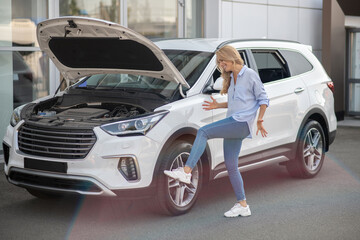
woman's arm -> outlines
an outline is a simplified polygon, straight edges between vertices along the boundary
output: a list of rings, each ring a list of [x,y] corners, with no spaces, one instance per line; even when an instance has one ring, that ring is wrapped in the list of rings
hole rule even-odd
[[[263,121],[263,117],[265,113],[267,106],[266,104],[262,104],[263,105],[260,105],[259,115],[258,116],[258,120],[256,121]]]

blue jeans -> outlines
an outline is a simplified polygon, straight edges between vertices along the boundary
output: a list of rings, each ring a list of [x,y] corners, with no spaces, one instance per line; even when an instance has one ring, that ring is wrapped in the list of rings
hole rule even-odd
[[[223,146],[224,152],[224,157],[225,163],[229,176],[231,183],[238,201],[242,200],[246,200],[243,182],[240,172],[238,169],[238,158],[240,151],[243,139],[247,137],[250,133],[248,125],[246,122],[239,122],[232,118],[233,117],[229,117],[224,119],[207,125],[199,129],[188,159],[185,165],[192,169],[195,167],[198,161],[206,148],[206,144],[208,139],[217,138],[224,138]]]

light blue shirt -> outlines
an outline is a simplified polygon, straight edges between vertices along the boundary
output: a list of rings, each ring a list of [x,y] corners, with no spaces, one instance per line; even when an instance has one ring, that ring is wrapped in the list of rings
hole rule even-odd
[[[244,65],[239,73],[237,77],[236,84],[234,84],[234,80],[233,73],[231,73],[231,78],[230,85],[228,91],[228,106],[227,117],[231,116],[237,121],[243,122],[247,122],[249,127],[250,133],[248,138],[252,138],[252,132],[254,121],[256,117],[258,108],[264,104],[269,106],[269,100],[264,88],[264,86],[259,77],[257,73],[253,70]]]

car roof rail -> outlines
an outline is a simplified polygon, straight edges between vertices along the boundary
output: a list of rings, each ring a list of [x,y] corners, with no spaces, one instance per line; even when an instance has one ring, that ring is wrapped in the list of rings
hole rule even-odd
[[[219,49],[225,45],[230,44],[236,42],[240,42],[257,41],[270,41],[283,42],[287,42],[296,43],[300,44],[300,42],[289,40],[273,39],[230,39],[232,40],[227,40],[221,43],[221,44],[216,48]]]

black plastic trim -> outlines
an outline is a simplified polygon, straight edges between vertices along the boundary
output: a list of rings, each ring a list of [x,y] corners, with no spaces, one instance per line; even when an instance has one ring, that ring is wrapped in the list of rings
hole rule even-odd
[[[8,178],[8,181],[13,184],[21,187],[28,188],[28,187],[36,189],[50,189],[57,192],[82,191],[97,193],[103,191],[96,184],[88,180],[70,179],[58,178],[54,176],[47,176],[39,175],[34,172],[34,174],[30,173],[22,172],[23,171],[10,170]]]
[[[66,162],[58,162],[39,160],[38,159],[26,158],[25,156],[24,161],[24,168],[29,169],[45,171],[51,172],[62,173],[67,173],[68,166]]]
[[[3,149],[4,161],[6,165],[8,164],[9,160],[10,148],[12,147],[8,146],[4,141],[3,143]]]
[[[325,136],[326,140],[325,138],[326,143],[325,150],[327,152],[329,148],[330,143],[329,142],[329,125],[325,114],[321,109],[315,108],[314,108],[307,113],[303,119],[303,120],[298,131],[297,139],[301,138],[300,137],[301,131],[305,125],[309,120],[310,119],[315,120],[319,122],[321,125],[325,123],[325,127],[327,128],[323,128],[323,129]],[[323,121],[323,123],[318,121],[319,120],[315,118],[310,118],[310,117],[315,114],[319,114],[321,117]]]
[[[334,142],[336,135],[337,131],[335,130],[329,133],[329,145],[330,145]]]

